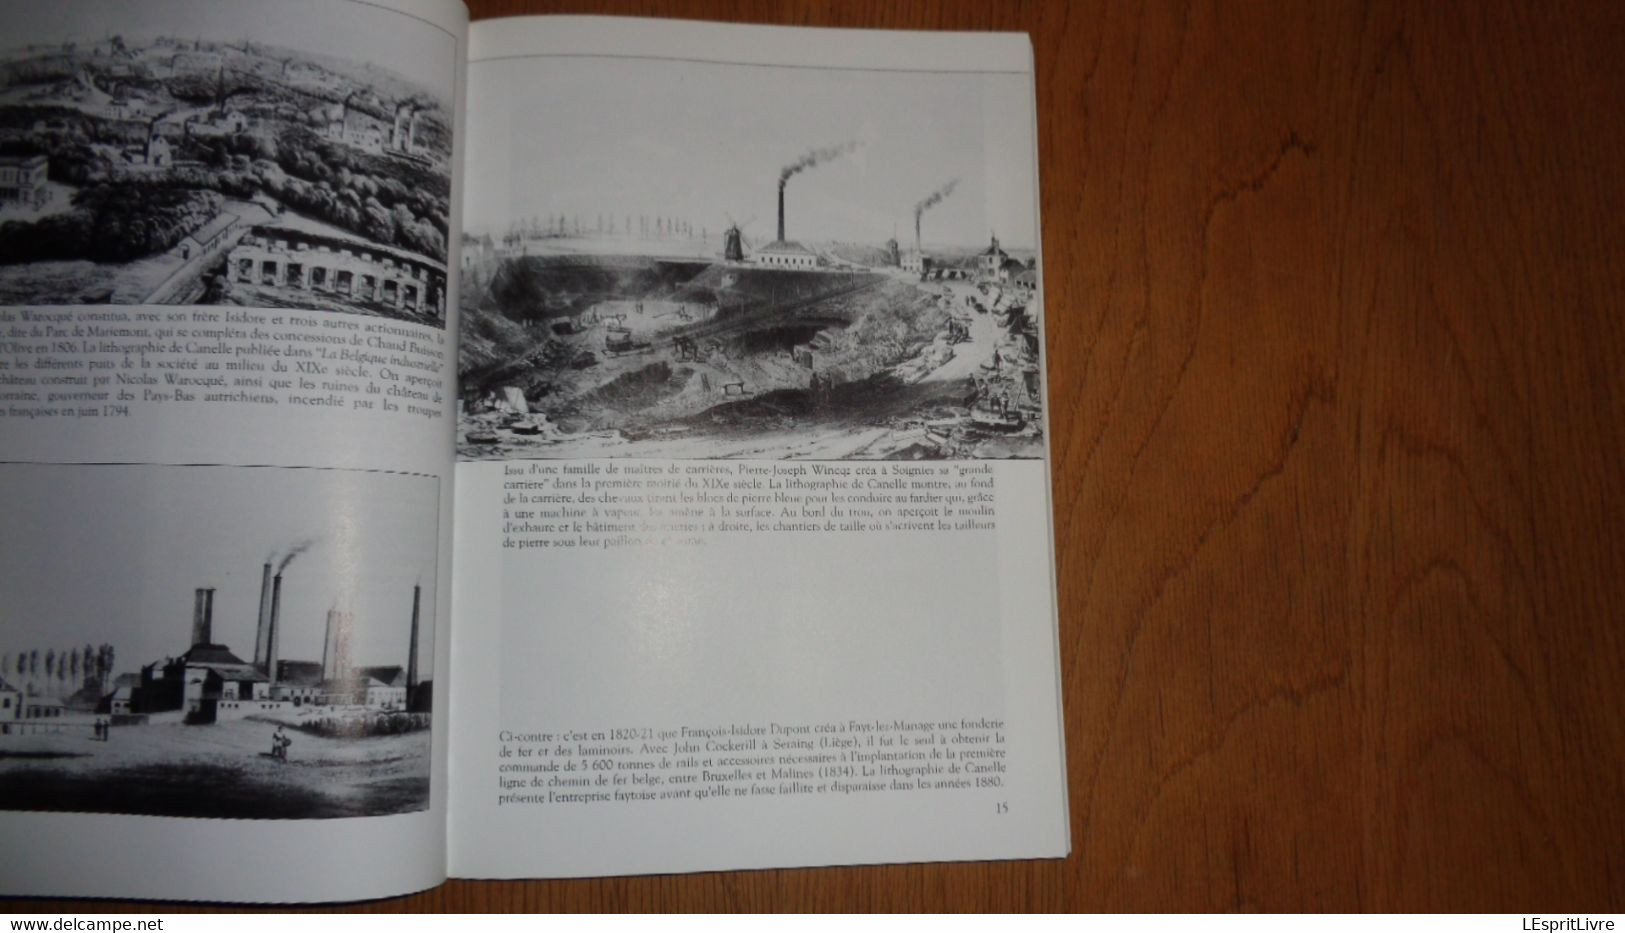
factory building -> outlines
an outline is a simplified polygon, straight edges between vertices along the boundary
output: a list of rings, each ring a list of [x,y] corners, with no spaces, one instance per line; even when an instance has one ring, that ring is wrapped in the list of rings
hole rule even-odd
[[[362,707],[377,710],[406,710],[408,692],[404,670],[399,665],[353,669],[335,678],[324,677],[321,663],[304,661],[283,661],[278,664],[277,680],[273,687],[273,697],[294,708],[305,706]]]
[[[395,106],[392,119],[382,116],[382,105],[375,99],[355,92],[329,111],[329,119],[323,133],[329,139],[345,143],[370,152],[415,156],[419,148],[417,136],[421,115],[420,108],[408,101]]]
[[[360,301],[440,319],[445,315],[446,267],[423,256],[346,237],[267,225],[255,226],[228,255],[227,274],[231,282],[330,295],[341,300]]]
[[[420,109],[409,102],[402,102],[396,109],[390,139],[390,148],[394,151],[409,155],[415,154],[417,147],[416,137],[420,118]]]
[[[421,586],[414,586],[407,666],[352,667],[349,657],[354,623],[353,613],[334,607],[327,612],[321,662],[276,659],[280,621],[281,575],[270,577],[270,564],[266,563],[262,577],[261,611],[256,643],[257,657],[263,658],[264,670],[271,675],[270,697],[291,706],[356,706],[379,710],[405,710],[417,686],[418,644],[421,604]]]
[[[388,709],[405,709],[407,705],[407,671],[398,665],[358,668],[355,677],[361,684],[366,705],[373,708]]]
[[[793,241],[775,241],[757,250],[754,256],[754,261],[761,265],[779,268],[812,269],[819,267],[821,261],[817,254],[798,243]]]
[[[226,646],[212,642],[214,588],[199,588],[194,591],[192,644],[182,655],[141,667],[139,682],[130,692],[129,712],[146,714],[182,711],[189,722],[208,722],[277,709],[270,697],[268,679],[257,669],[234,654]]]
[[[297,706],[318,704],[324,695],[321,666],[319,662],[288,660],[277,662],[273,686],[273,697]]]
[[[191,647],[181,655],[144,665],[131,681],[121,676],[114,691],[104,699],[107,711],[119,714],[181,714],[188,723],[208,723],[260,714],[285,713],[303,706],[356,707],[379,711],[411,709],[418,686],[418,643],[421,588],[414,586],[407,666],[351,667],[349,657],[353,614],[336,608],[328,612],[322,662],[279,660],[282,576],[264,565],[255,648],[255,662],[245,662],[224,645],[213,642],[214,588],[195,589]],[[43,708],[39,716],[54,715]]]
[[[815,269],[823,263],[818,255],[798,242],[788,240],[786,236],[785,195],[785,185],[782,177],[778,187],[778,206],[777,239],[756,251],[754,261],[759,264],[776,268]]]
[[[366,109],[366,100],[357,94],[351,94],[331,111],[324,135],[331,140],[345,143],[368,151],[377,152],[382,150],[385,137],[385,120]]]

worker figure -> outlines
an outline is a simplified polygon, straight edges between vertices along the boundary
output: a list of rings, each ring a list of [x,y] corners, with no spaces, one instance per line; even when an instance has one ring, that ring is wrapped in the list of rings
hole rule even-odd
[[[272,743],[272,757],[286,762],[288,748],[291,744],[291,739],[286,735],[283,727],[279,725],[274,733]]]

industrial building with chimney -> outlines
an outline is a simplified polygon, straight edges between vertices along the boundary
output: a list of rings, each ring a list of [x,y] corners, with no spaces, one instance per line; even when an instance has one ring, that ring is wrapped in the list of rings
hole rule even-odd
[[[425,711],[428,692],[420,696],[418,649],[421,609],[421,586],[413,585],[406,665],[356,667],[349,656],[355,615],[336,606],[327,612],[321,662],[281,659],[283,574],[267,561],[263,567],[253,660],[247,662],[213,639],[215,588],[195,589],[190,647],[179,655],[142,666],[136,682],[129,687],[120,712],[151,718],[168,714],[190,723],[207,723],[256,715],[285,713],[310,706],[375,711]]]
[[[756,250],[754,260],[759,264],[778,268],[815,269],[822,265],[822,260],[816,253],[797,242],[787,240],[785,232],[785,179],[781,178],[778,189],[778,209],[777,238],[772,242]]]

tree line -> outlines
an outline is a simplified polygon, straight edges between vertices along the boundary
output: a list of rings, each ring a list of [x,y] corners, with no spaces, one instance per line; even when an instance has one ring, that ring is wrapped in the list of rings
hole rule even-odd
[[[8,221],[0,225],[0,255],[8,262],[86,259],[99,262],[127,262],[170,249],[220,212],[224,200],[219,193],[144,183],[113,183],[84,188],[75,194],[72,209],[31,222]]]
[[[449,181],[443,174],[412,162],[363,152],[324,138],[304,127],[292,127],[278,137],[245,134],[184,141],[182,157],[207,166],[207,171],[176,172],[176,179],[243,198],[262,191],[293,209],[377,243],[391,245],[441,261],[445,260],[449,225]]]
[[[114,669],[115,651],[111,644],[92,645],[86,642],[82,648],[52,649],[35,649],[0,655],[0,676],[16,679],[12,685],[28,695],[66,697],[91,686],[99,693],[103,692]]]

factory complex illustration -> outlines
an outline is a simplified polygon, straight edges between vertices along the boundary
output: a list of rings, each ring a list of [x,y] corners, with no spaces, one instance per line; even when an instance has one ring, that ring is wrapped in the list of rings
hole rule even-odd
[[[782,169],[776,183],[776,226],[772,240],[752,242],[746,221],[708,227],[682,217],[607,214],[536,217],[501,230],[464,234],[459,454],[466,459],[603,456],[859,459],[1017,458],[1041,456],[1043,437],[1039,274],[1034,250],[1008,250],[992,230],[983,245],[927,245],[930,211],[959,187],[954,178],[925,194],[912,208],[913,243],[905,250],[894,235],[882,241],[792,239],[791,178],[862,148],[851,143],[814,149]]]
[[[112,34],[0,49],[0,300],[8,304],[224,304],[369,314],[445,326],[450,204],[451,110],[448,100],[378,65],[245,40],[171,36],[140,38]]]
[[[201,588],[196,591],[191,646],[177,656],[143,666],[135,680],[117,686],[97,708],[120,718],[172,716],[194,724],[246,717],[285,714],[303,707],[325,707],[334,711],[428,711],[428,695],[419,680],[417,645],[422,592],[413,590],[409,657],[405,664],[359,667],[351,665],[350,645],[354,614],[334,607],[327,613],[322,656],[319,661],[287,660],[278,658],[281,575],[273,576],[267,562],[253,662],[246,662],[212,638],[214,589]]]
[[[0,785],[6,809],[79,810],[204,817],[315,818],[401,812],[427,807],[429,735],[433,684],[419,647],[429,626],[420,585],[400,594],[397,618],[361,619],[336,601],[321,621],[321,655],[307,659],[282,656],[284,636],[293,627],[313,628],[317,620],[287,618],[285,569],[305,546],[291,549],[278,564],[264,563],[258,605],[230,609],[238,634],[250,634],[243,618],[252,614],[252,640],[239,655],[217,626],[216,587],[194,589],[191,617],[172,620],[177,652],[116,673],[117,644],[79,649],[7,651],[0,674]],[[352,651],[362,627],[399,626],[407,650],[400,658],[357,658]]]

